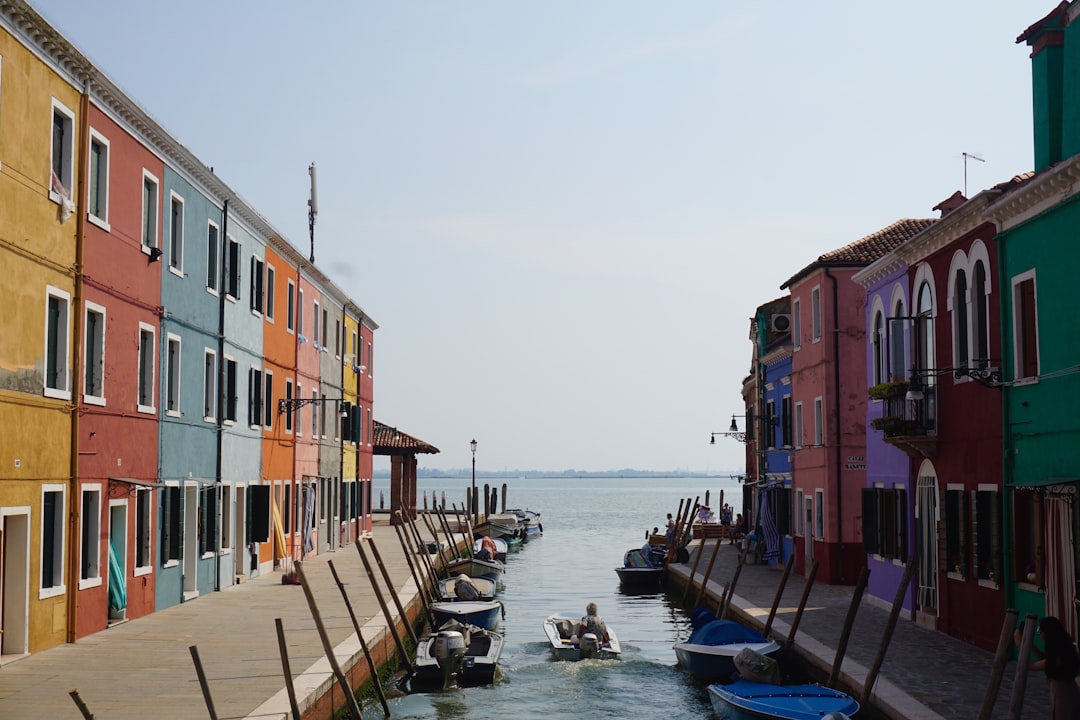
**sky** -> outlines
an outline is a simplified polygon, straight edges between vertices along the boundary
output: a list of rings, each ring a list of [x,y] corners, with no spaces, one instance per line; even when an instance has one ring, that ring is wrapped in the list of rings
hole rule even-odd
[[[315,264],[376,321],[374,417],[441,449],[418,458],[421,469],[467,469],[475,437],[477,470],[668,470],[738,473],[744,465],[743,445],[729,437],[707,442],[742,409],[741,384],[751,365],[750,320],[757,306],[784,294],[779,285],[818,257],[904,218],[935,217],[932,207],[965,185],[965,152],[968,196],[1032,168],[1030,59],[1015,37],[1055,7],[1054,0],[908,0],[900,4],[850,0],[815,3],[620,0],[316,2],[190,0],[172,5],[130,0],[31,0],[35,9],[307,256],[308,165],[318,166]]]

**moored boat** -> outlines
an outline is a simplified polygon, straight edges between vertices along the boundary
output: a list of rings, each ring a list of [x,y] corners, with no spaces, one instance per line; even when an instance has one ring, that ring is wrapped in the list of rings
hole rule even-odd
[[[629,550],[624,554],[623,566],[615,569],[621,583],[628,586],[644,586],[661,584],[666,579],[665,556],[664,552],[649,545]]]
[[[508,550],[508,544],[506,538],[491,538],[495,545],[496,550],[494,558],[489,558],[505,563]],[[474,557],[482,550],[482,539],[478,537],[474,543],[473,549]]]
[[[525,532],[521,522],[515,514],[509,513],[507,514],[489,515],[484,522],[479,523],[474,529],[474,535],[487,535],[493,538],[521,538]]]
[[[491,684],[494,680],[503,645],[503,635],[480,627],[450,621],[440,626],[437,632],[419,641],[410,683],[412,690],[441,689],[454,686],[471,686]]]
[[[447,563],[446,570],[449,576],[456,576],[460,574],[464,574],[472,578],[483,578],[498,582],[505,569],[503,563],[496,560],[484,560],[473,557],[461,559]]]
[[[553,654],[559,660],[576,660],[592,658],[603,659],[617,659],[621,653],[621,646],[613,629],[608,625],[608,643],[588,632],[580,639],[576,634],[576,629],[581,619],[567,612],[549,616],[544,622],[544,630]]]
[[[859,710],[859,703],[848,694],[815,684],[787,685],[777,685],[741,679],[728,684],[713,684],[708,686],[710,700],[717,716],[723,720],[822,720],[826,715],[837,720],[854,716]]]
[[[431,603],[430,608],[433,616],[433,626],[440,627],[451,620],[489,630],[494,629],[497,625],[502,613],[502,606],[500,602],[492,600],[479,600],[477,601],[446,601]]]
[[[439,595],[441,600],[448,602],[462,601],[456,591],[456,586],[459,578],[458,574],[453,576],[440,580],[438,584]],[[497,590],[497,585],[496,581],[486,578],[480,577],[470,577],[471,584],[475,587],[479,595],[479,600],[490,600],[494,598]]]
[[[523,529],[522,542],[526,543],[543,535],[543,527],[541,519],[541,514],[537,511],[516,508],[514,509],[508,509],[506,513],[513,513],[520,521]]]
[[[756,631],[731,620],[716,619],[712,613],[702,608],[694,610],[692,618],[694,629],[687,641],[673,645],[679,666],[686,670],[697,680],[708,683],[729,681],[736,671],[735,659],[745,648],[764,656],[772,655],[781,648],[778,644],[769,640]]]

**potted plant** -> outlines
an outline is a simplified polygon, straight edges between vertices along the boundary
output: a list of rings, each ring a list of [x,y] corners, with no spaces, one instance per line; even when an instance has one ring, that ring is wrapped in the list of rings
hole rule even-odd
[[[868,388],[868,394],[871,399],[880,400],[902,397],[905,396],[909,388],[909,382],[900,380],[902,381],[890,381],[877,384]]]

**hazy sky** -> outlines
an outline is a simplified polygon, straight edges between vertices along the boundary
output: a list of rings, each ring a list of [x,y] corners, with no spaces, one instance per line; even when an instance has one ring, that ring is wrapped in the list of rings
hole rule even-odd
[[[750,365],[749,318],[757,305],[781,295],[780,284],[820,254],[861,238],[903,217],[933,217],[931,207],[964,185],[964,151],[985,158],[968,164],[968,195],[1032,168],[1030,59],[1015,37],[1055,7],[1054,0],[772,3],[724,1],[381,2],[101,2],[36,0],[33,6],[306,255],[308,164],[316,162],[320,181],[315,263],[380,324],[375,343],[375,417],[440,447],[441,455],[420,457],[421,468],[469,467],[469,440],[476,437],[478,469],[740,470],[743,446],[730,438],[707,444],[741,407],[740,384]]]

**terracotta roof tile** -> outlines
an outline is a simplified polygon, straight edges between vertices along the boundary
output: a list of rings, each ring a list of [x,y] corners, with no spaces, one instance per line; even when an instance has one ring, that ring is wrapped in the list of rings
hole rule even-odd
[[[400,431],[396,427],[388,426],[376,420],[373,423],[373,450],[376,455],[404,455],[421,453],[434,454],[441,452],[438,448],[417,438]]]

